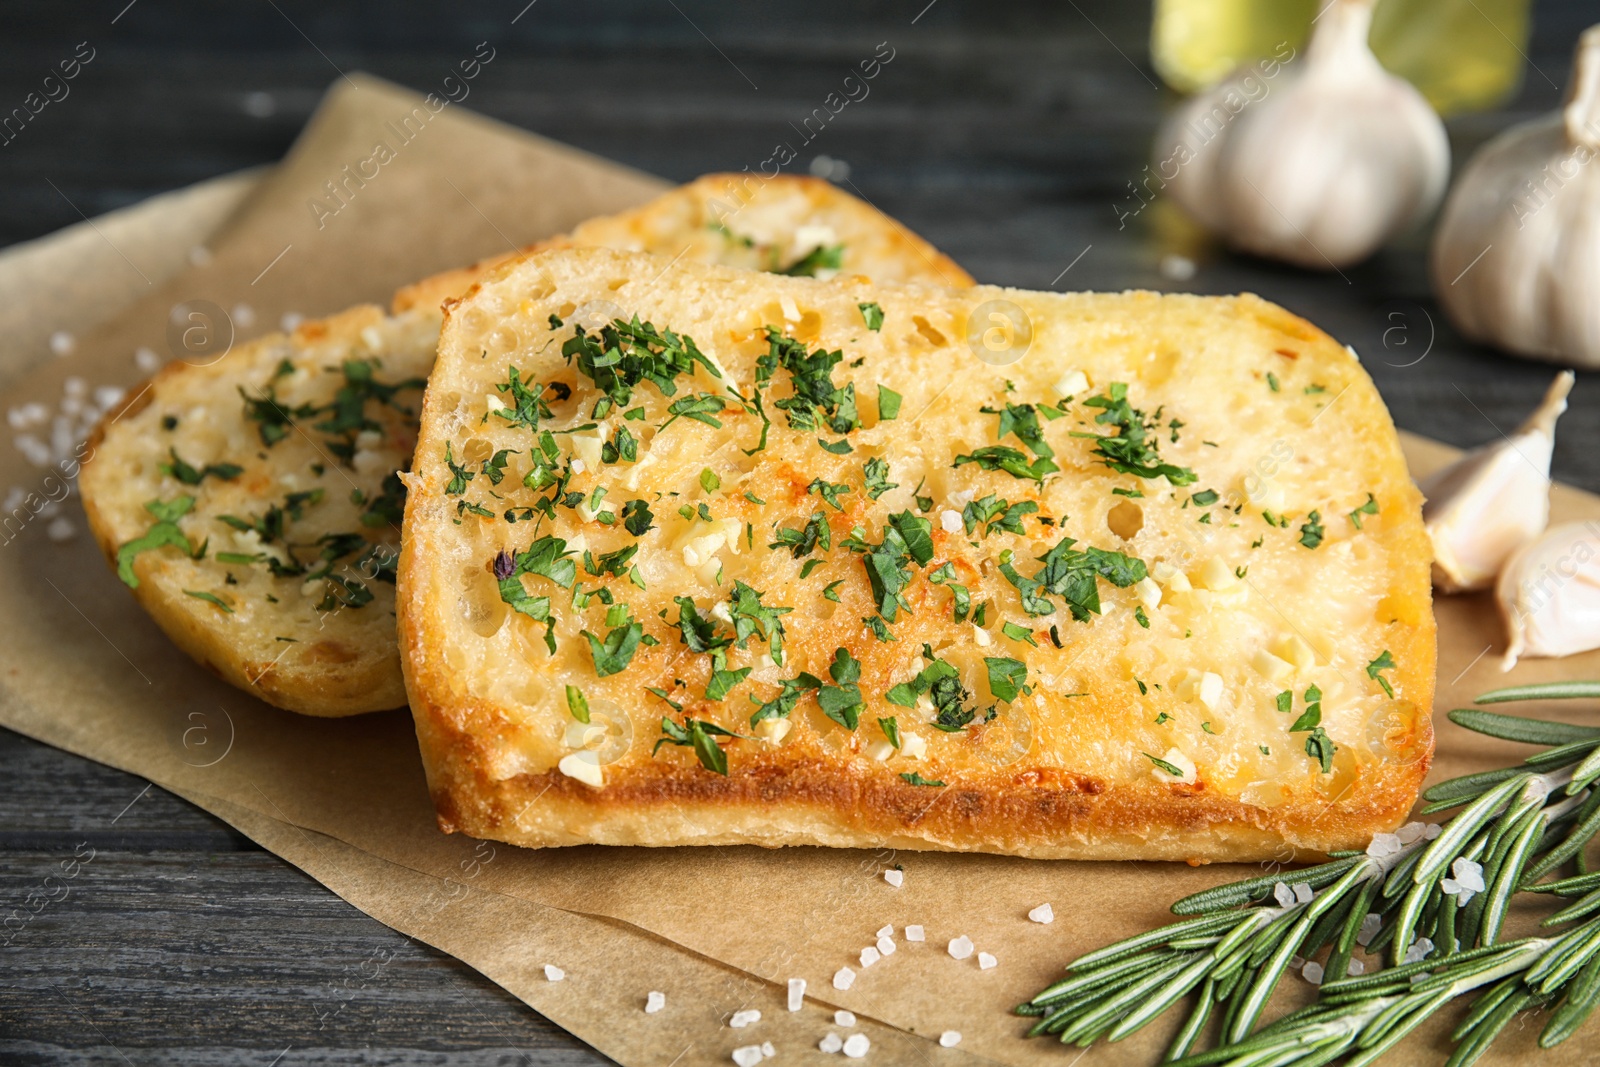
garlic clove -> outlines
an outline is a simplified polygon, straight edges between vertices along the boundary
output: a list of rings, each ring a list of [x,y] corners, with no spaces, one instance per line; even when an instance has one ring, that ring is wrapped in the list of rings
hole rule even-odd
[[[1420,487],[1426,499],[1423,516],[1434,549],[1433,582],[1443,592],[1461,592],[1489,587],[1511,554],[1538,536],[1548,524],[1550,470],[1556,420],[1567,409],[1567,398],[1575,379],[1570,371],[1558,374],[1538,407],[1513,435],[1469,452],[1455,463],[1422,480]]]
[[[1334,269],[1364,259],[1395,234],[1417,223],[1439,203],[1449,174],[1449,146],[1443,125],[1419,92],[1381,67],[1367,45],[1372,0],[1332,0],[1318,19],[1306,57],[1285,66],[1271,59],[1242,69],[1179,109],[1158,134],[1153,177],[1199,222],[1243,250],[1317,269]]]
[[[1497,583],[1496,595],[1508,631],[1508,644],[1501,670],[1510,670],[1521,657],[1561,657],[1600,648],[1600,522],[1560,524],[1518,551],[1508,562]]]
[[[1594,294],[1600,282],[1600,168],[1594,165],[1600,153],[1600,25],[1582,34],[1576,49],[1572,81],[1563,109],[1508,129],[1485,145],[1462,170],[1446,202],[1434,238],[1431,261],[1434,289],[1451,322],[1467,337],[1532,358],[1589,368],[1600,367],[1600,315],[1596,315]]]

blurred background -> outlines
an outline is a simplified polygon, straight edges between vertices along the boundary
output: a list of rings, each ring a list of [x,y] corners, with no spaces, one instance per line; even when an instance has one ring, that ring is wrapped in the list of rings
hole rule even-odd
[[[1354,266],[1315,272],[1225,250],[1164,197],[1139,194],[1158,126],[1192,92],[1283,43],[1302,51],[1317,0],[1068,0],[745,3],[722,0],[513,0],[463,3],[145,0],[13,0],[0,5],[0,121],[85,41],[93,55],[61,98],[25,124],[0,129],[0,247],[26,241],[168,190],[281,159],[333,80],[358,69],[429,92],[484,40],[497,50],[461,106],[672,180],[760,165],[782,141],[799,151],[792,170],[840,180],[941,247],[983,282],[1030,288],[1258,292],[1357,348],[1401,427],[1465,447],[1498,439],[1534,407],[1554,371],[1463,340],[1440,312],[1427,269],[1432,220]],[[182,1030],[195,1062],[278,1062],[251,1049],[297,1045],[295,1062],[588,1063],[599,1058],[462,965],[365,918],[208,816],[156,791],[100,842],[140,852],[138,862],[100,864],[96,892],[54,942],[37,937],[26,956],[0,949],[0,972],[28,970],[27,982],[0,981],[0,1060],[22,1063],[112,1061],[107,1031],[128,1047],[167,1048]],[[1574,0],[1383,0],[1370,41],[1386,68],[1411,80],[1445,116],[1455,171],[1495,133],[1559,106],[1576,39],[1600,9]],[[0,789],[0,845],[14,857],[75,831],[74,812],[114,810],[139,788],[135,780],[5,734],[0,741],[0,779],[35,783],[72,775],[43,830],[27,788]],[[1581,378],[1557,440],[1554,476],[1600,492],[1600,399]],[[387,978],[320,1022],[305,1012],[303,992],[337,983],[345,962],[381,957]],[[807,142],[798,129],[859,61],[893,54],[869,89]],[[121,955],[116,977],[99,977],[84,948]],[[148,981],[127,981],[131,959]],[[322,965],[325,945],[344,963]],[[228,906],[246,891],[250,908]]]

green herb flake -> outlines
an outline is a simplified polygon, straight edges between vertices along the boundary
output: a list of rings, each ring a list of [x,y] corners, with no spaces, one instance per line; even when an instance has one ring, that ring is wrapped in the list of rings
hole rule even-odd
[[[1301,526],[1300,531],[1299,543],[1308,549],[1316,549],[1325,539],[1325,529],[1321,523],[1319,511],[1313,511],[1308,515],[1306,523]]]
[[[1185,777],[1184,772],[1179,768],[1173,764],[1163,759],[1147,753],[1142,753],[1148,759],[1159,769],[1165,773],[1175,778],[1181,779]]]
[[[583,724],[589,724],[591,720],[589,705],[587,699],[579,688],[569,684],[565,686],[565,693],[567,705],[570,713],[574,719]]]
[[[884,320],[884,313],[881,307],[875,302],[858,303],[858,308],[861,313],[864,322],[869,330],[876,332],[880,331]]]
[[[1369,493],[1366,502],[1349,512],[1348,517],[1350,521],[1358,530],[1362,529],[1362,515],[1375,515],[1380,512],[1374,495]]]
[[[212,604],[226,613],[233,614],[235,610],[219,597],[209,592],[184,589],[183,592],[187,595],[207,602]]]
[[[904,772],[898,776],[912,786],[934,787],[941,788],[945,787],[946,782],[937,780],[930,780],[923,777],[917,772]]]
[[[1381,675],[1381,671],[1394,668],[1396,664],[1391,652],[1386,649],[1380,655],[1366,666],[1366,672],[1369,677],[1377,681],[1389,698],[1393,699],[1395,694],[1391,683]]]

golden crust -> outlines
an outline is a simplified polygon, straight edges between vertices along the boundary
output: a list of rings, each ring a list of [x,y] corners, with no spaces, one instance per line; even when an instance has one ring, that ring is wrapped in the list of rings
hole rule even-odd
[[[400,570],[398,612],[407,687],[441,827],[533,847],[575,844],[803,844],[984,851],[1042,858],[1256,860],[1358,847],[1407,816],[1430,762],[1435,635],[1420,505],[1383,403],[1352,355],[1313,326],[1257,298],[1032,293],[982,288],[964,294],[848,281],[825,284],[685,266],[668,287],[647,260],[577,249],[504,266],[450,311],[424,413]],[[1307,639],[1348,634],[1351,646],[1319,651],[1311,673],[1267,687],[1231,651],[1215,665],[1254,705],[1210,714],[1159,684],[1135,693],[1126,663],[1156,637],[1130,624],[1131,602],[1102,586],[1108,612],[1086,626],[1060,621],[1071,663],[1030,698],[1033,730],[1021,759],[993,760],[979,726],[931,740],[929,761],[881,763],[867,755],[874,717],[907,712],[871,698],[899,679],[898,666],[924,639],[957,657],[976,635],[953,627],[946,591],[918,583],[889,646],[848,625],[803,626],[799,612],[820,601],[759,546],[730,564],[730,575],[759,573],[777,602],[796,606],[785,645],[790,667],[824,674],[830,649],[842,643],[860,660],[868,705],[848,737],[813,711],[795,711],[784,743],[730,742],[728,777],[708,772],[682,747],[650,753],[663,707],[642,686],[673,687],[687,712],[748,734],[743,689],[719,704],[695,699],[708,672],[654,616],[675,595],[722,595],[690,574],[645,591],[604,580],[662,643],[639,651],[623,673],[596,679],[577,631],[600,619],[560,619],[558,657],[545,655],[530,620],[470,602],[495,547],[523,549],[532,531],[489,520],[456,527],[454,502],[440,493],[444,441],[479,420],[470,400],[486,380],[467,316],[501,308],[487,323],[522,331],[523,347],[492,362],[521,364],[525,380],[565,380],[583,412],[593,402],[531,322],[600,294],[647,320],[692,336],[738,381],[746,384],[762,321],[789,300],[803,321],[814,311],[812,343],[862,353],[864,375],[888,375],[917,419],[855,431],[857,458],[836,460],[774,423],[771,468],[757,455],[749,481],[729,485],[740,465],[719,466],[727,490],[711,504],[762,531],[823,505],[805,492],[811,476],[844,483],[862,451],[898,458],[917,433],[934,448],[994,443],[992,418],[971,430],[930,408],[947,389],[961,408],[1008,376],[1028,401],[1072,359],[1091,369],[1097,391],[1115,374],[1187,421],[1184,443],[1162,446],[1220,490],[1276,437],[1292,447],[1277,479],[1321,506],[1330,541],[1313,553],[1284,528],[1247,569],[1267,592],[1247,607],[1215,607],[1199,593],[1171,595],[1179,626],[1151,611],[1166,648],[1180,648],[1185,626],[1214,641],[1298,613]],[[596,790],[554,769],[564,723],[563,682],[625,710],[633,741]],[[986,368],[944,336],[990,299],[1025,308],[1044,359]],[[1321,775],[1264,694],[1314,680],[1329,692],[1324,722],[1340,744],[1333,774]],[[841,619],[872,611],[859,568],[837,544],[852,524],[874,528],[883,515],[856,492],[836,519],[834,555],[848,558],[812,583],[843,577]],[[1200,754],[1194,782],[1155,777],[1141,756],[1177,725]],[[662,472],[686,453],[689,471],[723,454],[717,432],[679,420]],[[1161,493],[1146,496],[1144,546],[1191,536]],[[1242,786],[1226,767],[1268,741],[1279,777]],[[1085,496],[1057,528],[1098,545],[1108,536]],[[604,528],[565,513],[548,531],[610,549]],[[1066,494],[1106,474],[1070,458],[1062,434],[1056,438]],[[1277,605],[1272,594],[1299,573],[1328,600]],[[1004,586],[973,575],[973,604],[991,595],[1001,617],[1019,618]],[[1060,663],[1040,629],[1038,651],[1009,642],[994,652],[1025,656],[1040,672]],[[1394,656],[1390,701],[1361,668],[1383,648]],[[848,321],[859,303],[878,302],[888,317],[878,338]],[[964,538],[934,524],[935,559],[965,560]],[[1343,517],[1369,490],[1380,512],[1359,532]],[[640,561],[672,548],[665,528],[641,537]],[[742,446],[759,429],[733,407],[723,414]],[[978,474],[979,490],[1022,491],[1006,474]],[[1211,369],[1170,348],[1185,337],[1219,364]],[[694,493],[664,472],[643,488]],[[940,790],[905,782],[908,770],[945,781]],[[1336,572],[1362,587],[1360,596],[1331,588]],[[1207,525],[1227,547],[1263,523],[1239,535]],[[1266,388],[1269,370],[1284,379],[1283,393]],[[740,501],[747,484],[768,508]],[[948,494],[953,483],[929,481],[929,493]],[[509,649],[508,674],[491,669]]]
[[[806,252],[794,242],[809,229],[817,232],[807,242],[829,230],[843,247],[839,270],[890,283],[915,283],[963,288],[975,281],[951,259],[892,218],[820,178],[782,175],[771,178],[724,173],[707,175],[667,192],[639,208],[583,222],[570,234],[539,241],[523,249],[486,258],[469,267],[443,272],[397,291],[392,306],[398,312],[420,307],[439,308],[445,300],[460,296],[501,267],[540,252],[569,247],[603,247],[757,270],[771,269],[774,255],[782,265]],[[753,246],[735,247],[747,235]]]

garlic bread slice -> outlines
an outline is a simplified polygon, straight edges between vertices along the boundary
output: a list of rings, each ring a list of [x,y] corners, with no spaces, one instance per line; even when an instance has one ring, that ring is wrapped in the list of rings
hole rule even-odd
[[[921,284],[963,288],[975,281],[951,259],[892,218],[820,178],[783,175],[767,178],[750,174],[709,174],[668,192],[635,209],[582,222],[572,232],[462,269],[441,273],[397,291],[392,309],[438,308],[444,300],[462,295],[477,281],[503,265],[539,251],[569,247],[599,247],[648,252],[676,262],[693,261],[798,276],[827,278],[842,274],[862,274],[881,282]]]
[[[442,826],[522,845],[794,844],[982,851],[1057,858],[1243,860],[1354,847],[1406,816],[1429,763],[1435,640],[1421,506],[1384,405],[1353,354],[1304,321],[1255,297],[966,291],[777,277],[587,248],[547,252],[502,269],[448,309],[409,484],[398,606],[406,685]]]
[[[105,417],[91,438],[79,483],[91,530],[118,575],[176,644],[227,681],[271,703],[309,715],[338,716],[401,706],[405,701],[394,638],[394,576],[400,542],[404,487],[396,473],[411,461],[424,382],[434,357],[439,319],[422,311],[393,317],[371,304],[242,345],[207,366],[172,362]]]

